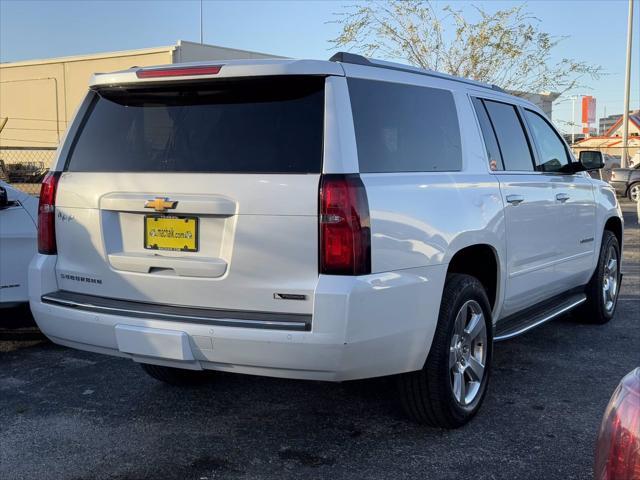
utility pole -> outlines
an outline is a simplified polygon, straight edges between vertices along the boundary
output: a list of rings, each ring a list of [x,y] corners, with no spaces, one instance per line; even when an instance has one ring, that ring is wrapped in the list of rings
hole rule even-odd
[[[630,88],[632,49],[632,42],[633,34],[632,30],[633,20],[633,0],[629,0],[628,20],[626,54],[626,69],[625,84],[624,99],[623,122],[623,149],[621,157],[621,168],[627,168],[628,146],[628,127],[629,119],[630,97]]]
[[[200,0],[200,44],[203,44],[203,0]]]

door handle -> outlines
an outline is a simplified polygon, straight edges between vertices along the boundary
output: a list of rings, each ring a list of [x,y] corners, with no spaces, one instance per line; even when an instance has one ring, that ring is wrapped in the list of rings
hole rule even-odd
[[[524,201],[524,196],[520,195],[507,195],[506,197],[506,201],[511,204],[516,205],[518,205]]]
[[[556,200],[557,200],[563,203],[570,199],[570,197],[568,194],[564,193],[559,193],[557,194],[556,195]]]

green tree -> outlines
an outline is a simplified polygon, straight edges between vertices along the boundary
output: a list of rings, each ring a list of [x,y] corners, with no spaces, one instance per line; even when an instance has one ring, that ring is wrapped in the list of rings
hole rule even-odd
[[[393,0],[388,2],[369,2],[348,7],[337,15],[336,21],[343,30],[331,42],[336,49],[345,49],[371,56],[403,60],[416,66],[497,85],[507,90],[535,92],[552,91],[563,93],[582,85],[581,81],[587,78],[597,79],[602,73],[601,67],[566,57],[556,62],[551,60],[552,50],[566,37],[555,37],[541,30],[540,21],[526,11],[524,5],[499,10],[493,14],[474,6],[478,18],[473,21],[467,20],[460,10],[447,6],[438,12],[429,0]]]

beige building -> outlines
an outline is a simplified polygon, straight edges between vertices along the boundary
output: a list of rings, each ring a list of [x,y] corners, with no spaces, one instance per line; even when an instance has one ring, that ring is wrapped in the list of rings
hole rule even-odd
[[[507,91],[511,94],[525,99],[533,103],[539,107],[545,114],[550,119],[552,119],[552,111],[553,103],[561,94],[554,92],[530,93],[532,92],[517,91],[513,91]]]
[[[93,73],[122,70],[135,66],[146,66],[206,60],[221,60],[251,58],[279,58],[274,55],[182,41],[178,41],[175,45],[153,48],[36,60],[7,63],[0,63],[0,155],[8,163],[25,158],[25,147],[30,147],[31,158],[38,158],[33,152],[42,151],[35,148],[56,148],[87,89],[89,78]],[[52,154],[42,158],[51,159]],[[9,147],[20,147],[13,151]],[[12,155],[19,151],[24,153]]]

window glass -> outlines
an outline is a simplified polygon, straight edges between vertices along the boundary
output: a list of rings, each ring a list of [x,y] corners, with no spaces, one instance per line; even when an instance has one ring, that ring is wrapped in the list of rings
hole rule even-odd
[[[483,103],[479,98],[472,98],[480,125],[485,144],[489,162],[489,166],[492,171],[500,170],[504,170],[502,158],[494,130]]]
[[[538,161],[537,170],[545,172],[555,172],[560,170],[570,162],[567,152],[563,143],[555,131],[541,115],[529,110],[525,110],[525,116],[536,146],[538,151]]]
[[[461,140],[455,103],[451,92],[445,90],[368,80],[356,79],[349,79],[348,82],[361,172],[373,172],[456,171],[462,168]]]
[[[72,171],[111,172],[200,172],[317,173],[321,171],[324,109],[324,77],[292,77],[222,80],[178,85],[138,86],[100,89],[77,137],[68,162],[68,169]]]
[[[493,101],[483,100],[495,130],[498,140],[504,163],[505,170],[514,171],[533,171],[533,161],[527,139],[524,132],[519,116],[515,107],[511,105]]]

